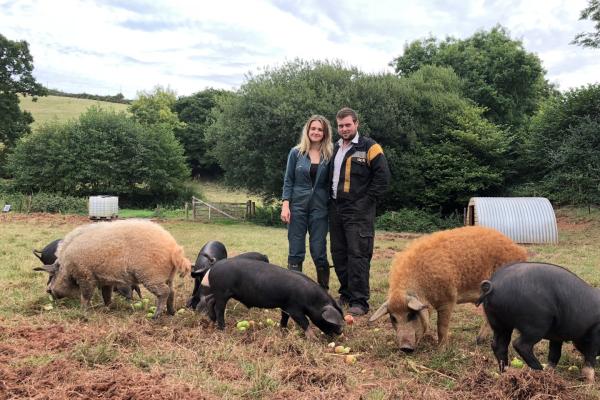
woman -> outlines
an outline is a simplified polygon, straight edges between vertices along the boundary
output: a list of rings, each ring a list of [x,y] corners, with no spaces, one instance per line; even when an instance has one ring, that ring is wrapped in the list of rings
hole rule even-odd
[[[305,254],[305,238],[308,230],[310,253],[316,267],[318,283],[327,290],[329,282],[329,265],[326,252],[326,238],[328,230],[328,222],[327,205],[329,196],[328,171],[333,148],[332,143],[332,129],[330,123],[324,116],[314,115],[305,123],[299,143],[289,151],[283,187],[281,220],[288,225],[288,239],[289,243],[288,268],[295,271],[301,272]]]

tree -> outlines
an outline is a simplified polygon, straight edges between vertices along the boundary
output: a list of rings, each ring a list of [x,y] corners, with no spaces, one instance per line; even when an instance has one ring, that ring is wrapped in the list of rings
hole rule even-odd
[[[124,203],[131,205],[152,205],[174,201],[183,190],[183,184],[188,175],[182,148],[173,135],[172,131],[160,125],[144,126],[124,113],[117,113],[92,107],[76,121],[43,125],[34,133],[23,138],[9,157],[8,167],[14,178],[14,185],[16,189],[26,192],[40,191],[82,196],[102,194],[119,195]]]
[[[509,142],[498,128],[482,117],[483,110],[462,95],[462,82],[450,68],[426,66],[409,77],[401,78],[391,74],[367,75],[337,63],[326,63],[296,61],[252,77],[242,86],[238,95],[222,99],[213,123],[207,133],[211,149],[224,171],[224,177],[228,183],[260,193],[271,199],[280,198],[287,155],[290,148],[297,143],[303,124],[311,114],[321,114],[335,122],[335,113],[345,104],[357,110],[360,120],[359,133],[372,137],[382,145],[392,172],[392,184],[379,210],[419,207],[437,211],[451,211],[464,205],[466,200],[475,193],[482,195],[501,190],[504,184],[503,157]]]
[[[185,126],[180,121],[177,114],[173,109],[176,102],[176,93],[170,89],[165,89],[160,86],[156,86],[151,92],[139,92],[137,97],[128,108],[136,120],[142,124],[149,125],[164,124],[174,129]]]
[[[233,92],[223,90],[211,89],[206,89],[192,95],[178,98],[173,107],[179,118],[186,125],[175,130],[175,135],[182,144],[193,176],[197,176],[202,175],[214,177],[222,172],[216,160],[210,153],[207,146],[205,135],[207,129],[212,123],[214,119],[212,115],[213,109],[218,105],[217,98],[224,96],[234,96]]]
[[[414,41],[406,46],[402,55],[393,60],[392,64],[399,76],[407,76],[416,71],[424,65],[450,66],[464,82],[464,92],[466,96],[485,108],[485,116],[493,123],[512,127],[513,131],[521,128],[526,122],[528,117],[534,114],[540,101],[548,94],[550,88],[544,78],[545,72],[537,55],[527,52],[520,41],[511,39],[507,31],[502,26],[496,26],[488,32],[480,31],[466,39],[457,39],[450,37],[441,42],[431,38]]]
[[[43,96],[47,93],[45,88],[38,83],[32,75],[33,67],[33,60],[26,41],[12,41],[0,34],[0,156],[4,150],[11,148],[19,138],[30,131],[30,125],[33,121],[31,114],[20,110],[18,95]],[[0,166],[3,158],[0,157]]]
[[[219,97],[219,106],[214,110],[215,120],[206,133],[211,153],[218,161],[223,170],[226,183],[235,186],[243,187],[271,199],[280,198],[283,182],[283,176],[288,152],[298,141],[304,122],[313,114],[321,114],[333,121],[336,111],[344,104],[350,104],[344,94],[353,77],[359,74],[356,70],[343,67],[340,63],[310,62],[296,60],[276,69],[267,69],[259,75],[249,77],[248,81],[242,85],[236,96]]]
[[[589,0],[588,6],[581,11],[580,20],[589,20],[595,22],[594,28],[594,32],[581,33],[577,34],[575,38],[571,43],[583,46],[583,47],[600,48],[600,0]]]
[[[528,179],[537,192],[559,203],[568,203],[589,205],[600,201],[600,142],[598,133],[600,129],[600,83],[572,90],[549,99],[543,104],[539,112],[532,120],[528,155],[527,160],[532,169]]]

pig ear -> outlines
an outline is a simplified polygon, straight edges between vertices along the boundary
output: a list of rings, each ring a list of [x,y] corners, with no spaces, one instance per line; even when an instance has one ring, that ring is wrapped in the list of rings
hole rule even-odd
[[[339,325],[343,324],[344,321],[340,312],[330,305],[326,305],[323,310],[322,315],[323,319],[330,324]]]
[[[33,253],[39,260],[43,262],[41,256],[41,252],[35,249],[32,249]]]
[[[421,309],[427,308],[427,306],[420,302],[416,297],[412,296],[407,296],[407,305],[410,310],[417,311],[417,312],[423,310]]]
[[[37,271],[44,271],[49,273],[50,274],[56,273],[58,269],[58,265],[56,263],[49,265],[45,265],[42,267],[36,267],[32,270]]]
[[[388,308],[388,304],[389,300],[386,300],[374,314],[370,317],[369,322],[372,322],[376,320],[389,313]]]
[[[424,329],[424,333],[426,333],[429,329],[429,313],[427,309],[427,307],[423,308],[425,309],[420,310],[418,314],[421,321],[423,325]]]

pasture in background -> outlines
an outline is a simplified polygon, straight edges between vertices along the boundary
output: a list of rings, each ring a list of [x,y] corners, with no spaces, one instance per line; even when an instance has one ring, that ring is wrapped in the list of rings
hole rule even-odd
[[[58,121],[62,122],[67,120],[76,119],[89,108],[94,106],[106,109],[111,109],[117,112],[122,111],[127,111],[128,104],[124,104],[94,100],[50,95],[51,96],[38,97],[37,101],[33,101],[32,97],[19,97],[21,109],[30,112],[33,116],[35,120],[32,126],[33,129],[47,122]]]

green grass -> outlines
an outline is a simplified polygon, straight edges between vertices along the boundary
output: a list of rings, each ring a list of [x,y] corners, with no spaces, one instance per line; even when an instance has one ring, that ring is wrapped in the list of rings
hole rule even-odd
[[[127,111],[128,104],[123,104],[99,101],[95,100],[55,96],[38,97],[35,102],[29,97],[20,97],[20,107],[24,110],[29,111],[33,115],[35,122],[31,125],[34,128],[47,122],[58,121],[64,121],[76,119],[90,107],[95,106],[105,109],[111,109],[117,111]]]
[[[293,323],[288,333],[266,325],[267,317],[279,322],[278,310],[247,309],[234,300],[228,302],[225,331],[217,331],[204,316],[190,311],[171,317],[165,316],[156,321],[147,320],[145,310],[134,311],[127,302],[117,297],[110,309],[103,308],[99,294],[94,297],[92,310],[81,311],[78,299],[54,301],[52,310],[43,309],[50,302],[45,291],[46,275],[31,270],[40,263],[31,253],[31,248],[39,248],[70,231],[77,224],[57,218],[33,222],[25,218],[0,220],[0,289],[4,295],[0,298],[0,336],[3,352],[16,348],[10,364],[34,373],[55,360],[67,360],[82,373],[94,374],[99,370],[113,369],[116,374],[125,374],[132,368],[144,374],[159,373],[181,386],[188,385],[209,397],[228,399],[309,398],[346,398],[385,399],[432,390],[449,398],[460,385],[460,379],[483,367],[490,375],[497,370],[489,344],[477,347],[474,343],[482,319],[471,305],[458,305],[450,324],[450,346],[444,349],[436,347],[434,333],[425,337],[416,352],[408,356],[399,352],[389,321],[382,319],[369,326],[363,318],[346,328],[343,336],[331,339],[323,336],[312,342],[299,335]],[[248,250],[266,253],[274,264],[284,265],[287,258],[287,236],[285,230],[240,223],[230,225],[198,223],[177,218],[159,221],[184,248],[189,259],[194,260],[201,246],[211,239],[224,242],[231,256]],[[560,244],[527,246],[534,254],[533,259],[565,265],[588,281],[600,287],[600,249],[595,245],[600,238],[600,215],[579,215],[577,210],[558,210]],[[371,304],[375,308],[386,299],[388,271],[392,255],[412,242],[405,236],[378,231],[375,240],[375,253],[371,269]],[[582,356],[566,343],[557,373],[576,391],[587,391],[597,398],[598,390],[581,388],[577,373],[567,370],[572,365],[582,366]],[[177,277],[175,281],[175,308],[181,308],[193,290],[192,279]],[[344,364],[343,357],[332,354],[326,344],[332,340],[350,348],[359,361],[353,365]],[[254,320],[257,328],[240,333],[234,325],[241,320]],[[547,345],[541,342],[536,348],[536,354],[546,363]],[[316,270],[308,258],[304,270],[314,280]],[[339,286],[333,272],[330,293],[335,295]],[[121,215],[150,216],[122,209]],[[146,290],[142,289],[152,306],[155,300]],[[216,188],[215,198],[229,194]],[[517,354],[510,348],[510,360]]]

